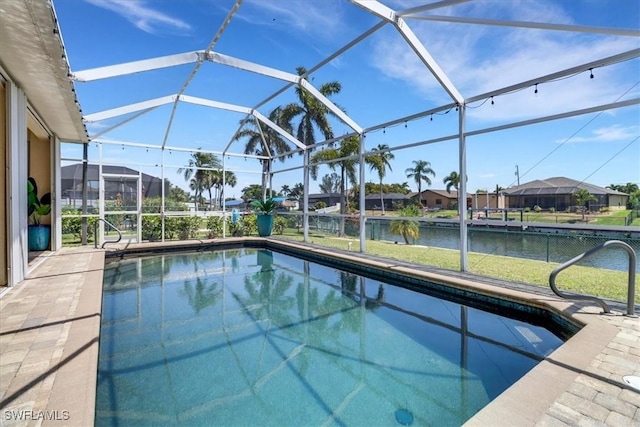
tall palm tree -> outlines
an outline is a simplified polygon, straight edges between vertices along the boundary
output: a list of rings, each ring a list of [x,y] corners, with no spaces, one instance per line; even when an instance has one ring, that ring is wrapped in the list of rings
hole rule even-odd
[[[290,196],[299,199],[303,197],[304,191],[304,185],[301,183],[296,183],[293,187],[290,193]]]
[[[443,179],[443,183],[446,184],[446,191],[451,194],[451,188],[453,187],[457,192],[459,189],[460,180],[460,176],[456,171],[452,171],[450,174]]]
[[[386,175],[387,168],[392,172],[390,161],[395,158],[394,154],[389,151],[389,146],[386,144],[379,144],[376,148],[372,149],[377,153],[371,155],[366,158],[366,162],[370,165],[370,170],[374,170],[377,171],[380,183],[380,191],[381,211],[382,215],[385,215],[385,207],[383,193],[383,180]]]
[[[333,160],[351,156],[359,152],[359,146],[360,142],[358,137],[352,136],[341,141],[339,147],[327,147],[315,153],[311,158],[311,163]],[[345,215],[347,206],[346,193],[346,188],[347,178],[352,184],[357,182],[357,177],[356,166],[358,163],[357,159],[353,158],[352,159],[342,160],[326,164],[333,170],[339,169],[340,173],[340,213]],[[312,179],[316,180],[318,176],[318,165],[313,163],[310,168],[310,172]],[[342,217],[340,223],[340,236],[344,236],[344,217]]]
[[[196,209],[197,211],[198,202],[202,197],[202,190],[209,188],[210,201],[212,198],[210,190],[211,186],[207,187],[207,184],[211,182],[210,177],[211,175],[210,170],[203,170],[200,168],[213,169],[221,168],[221,163],[218,157],[214,154],[210,153],[193,152],[188,162],[188,166],[177,170],[178,174],[183,174],[185,180],[190,183],[190,188],[195,191]],[[194,180],[193,184],[189,181]]]
[[[430,186],[432,182],[428,175],[435,177],[435,173],[431,167],[430,162],[422,160],[413,160],[414,168],[409,168],[405,170],[405,174],[409,179],[413,178],[418,186],[418,200],[420,205],[422,206],[422,181],[424,181]]]
[[[224,199],[224,189],[226,186],[235,187],[237,184],[237,178],[234,172],[230,171],[224,171],[224,186],[223,184],[222,175],[222,171],[216,171],[218,176],[216,187],[217,194],[219,206],[222,206]]]
[[[255,121],[245,121],[243,128],[234,136],[234,141],[244,139],[248,139],[243,153],[269,157],[269,159],[259,159],[262,166],[262,199],[266,200],[266,193],[271,172],[271,164],[273,157],[287,152],[291,149],[289,145],[280,134],[268,126],[260,125]],[[291,132],[291,127],[289,123],[284,120],[281,107],[277,107],[269,114],[268,119],[288,132]],[[278,158],[282,163],[286,158],[283,156]]]
[[[284,197],[288,197],[291,191],[290,186],[285,184],[281,188],[281,193],[283,196]]]
[[[311,145],[316,142],[315,133],[315,129],[319,130],[327,141],[335,136],[327,117],[336,115],[310,93],[298,85],[295,90],[298,99],[298,103],[294,102],[283,107],[282,112],[282,116],[285,122],[290,124],[293,129],[291,123],[295,118],[300,117],[299,123],[295,126],[296,136],[299,141],[306,145]],[[341,89],[341,84],[337,81],[333,81],[322,84],[318,90],[321,94],[326,97],[339,93]],[[305,75],[308,71],[303,67],[297,67],[296,70],[299,76]]]

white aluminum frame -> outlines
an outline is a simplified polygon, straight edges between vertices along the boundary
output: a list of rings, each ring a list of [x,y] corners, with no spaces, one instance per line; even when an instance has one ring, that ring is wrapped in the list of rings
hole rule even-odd
[[[133,113],[139,114],[110,128],[115,128],[161,105],[174,103],[165,135],[161,146],[103,140],[95,140],[100,142],[163,149],[163,167],[165,150],[214,153],[222,156],[223,170],[227,170],[224,156],[239,156],[270,160],[302,151],[304,155],[303,165],[274,171],[269,167],[270,181],[273,174],[302,169],[305,192],[303,198],[304,241],[309,241],[308,191],[310,162],[309,149],[324,146],[334,141],[357,135],[361,142],[359,153],[349,158],[358,157],[360,166],[360,205],[364,207],[364,161],[367,153],[364,141],[366,133],[457,108],[458,116],[458,133],[392,147],[389,151],[411,148],[433,143],[458,139],[460,178],[459,201],[461,252],[461,270],[467,270],[466,170],[467,166],[466,137],[601,111],[626,107],[640,104],[638,98],[579,109],[481,129],[469,130],[466,126],[466,109],[469,104],[510,93],[525,88],[553,81],[593,69],[640,57],[640,49],[635,49],[481,94],[465,98],[450,80],[412,30],[408,20],[431,21],[537,29],[544,31],[565,31],[635,37],[640,37],[640,31],[621,29],[521,21],[506,21],[437,15],[420,13],[468,2],[473,0],[443,0],[403,10],[396,11],[375,0],[347,0],[380,19],[378,23],[314,66],[301,76],[219,53],[212,49],[243,2],[238,0],[206,50],[189,52],[78,72],[73,75],[77,82],[117,76],[190,63],[197,63],[180,91],[176,94],[87,115],[86,120],[93,121]],[[323,95],[307,80],[307,76],[327,64],[383,27],[392,24],[451,99],[451,103],[387,122],[363,128]],[[260,113],[258,109],[295,85],[306,90],[354,131],[345,135],[306,146]],[[184,95],[184,91],[205,60],[283,81],[288,83],[252,108]],[[168,147],[167,141],[178,102],[184,102],[242,113],[245,117],[232,138],[222,151],[213,151]],[[268,156],[261,156],[233,153],[230,149],[244,123],[251,119],[255,120]],[[273,156],[266,145],[261,123],[271,128],[297,147],[287,153]],[[365,252],[364,212],[361,208],[360,250]]]

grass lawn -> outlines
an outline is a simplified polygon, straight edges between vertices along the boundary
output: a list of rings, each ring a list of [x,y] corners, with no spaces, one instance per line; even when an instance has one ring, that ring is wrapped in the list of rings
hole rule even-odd
[[[560,264],[539,261],[469,252],[468,258],[469,272],[485,276],[548,287],[549,274]],[[573,266],[557,275],[556,284],[560,290],[568,291],[626,302],[628,273],[591,267]],[[382,241],[366,240],[366,253],[373,255],[459,271],[459,251],[439,248],[398,244]],[[357,239],[342,238],[316,233],[309,233],[312,243],[320,246],[347,250],[348,242],[352,242],[352,249],[357,250],[359,244]],[[302,235],[295,230],[286,230],[282,237],[292,240],[302,241]],[[636,292],[635,302],[640,304],[640,295]]]

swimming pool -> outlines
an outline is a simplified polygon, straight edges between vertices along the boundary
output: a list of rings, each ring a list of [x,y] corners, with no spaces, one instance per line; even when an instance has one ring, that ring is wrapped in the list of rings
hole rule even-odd
[[[222,251],[152,256],[113,263],[105,269],[96,412],[96,425],[396,425],[461,425],[561,344],[562,340],[542,327],[490,313],[342,270],[264,249],[237,249]]]

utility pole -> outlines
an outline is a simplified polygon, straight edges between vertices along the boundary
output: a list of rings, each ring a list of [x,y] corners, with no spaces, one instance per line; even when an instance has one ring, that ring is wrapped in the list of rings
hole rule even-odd
[[[515,174],[517,178],[517,184],[519,187],[520,183],[520,178],[518,165],[516,163],[515,168]]]

